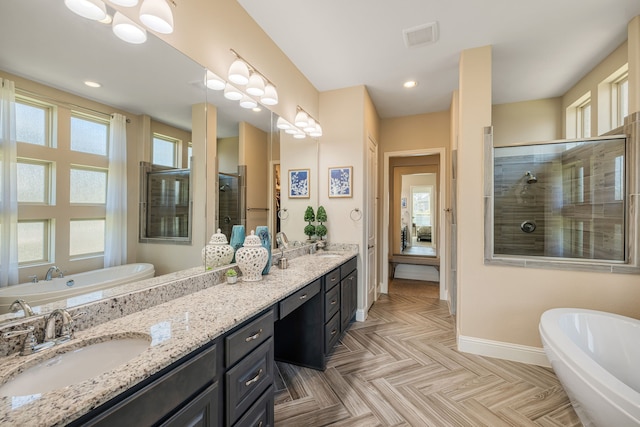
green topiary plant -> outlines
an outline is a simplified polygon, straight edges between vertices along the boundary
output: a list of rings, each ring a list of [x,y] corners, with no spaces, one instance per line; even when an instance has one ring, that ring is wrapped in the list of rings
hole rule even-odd
[[[315,215],[312,207],[308,206],[305,212],[304,219],[309,224],[304,227],[304,234],[308,236],[309,240],[311,240],[316,231],[316,227],[311,223],[316,220],[315,219]]]
[[[320,223],[321,224],[317,225],[315,231],[317,236],[320,237],[320,241],[327,233],[327,227],[322,223],[327,221],[327,215],[325,210],[323,206],[319,206],[317,212],[317,219]]]

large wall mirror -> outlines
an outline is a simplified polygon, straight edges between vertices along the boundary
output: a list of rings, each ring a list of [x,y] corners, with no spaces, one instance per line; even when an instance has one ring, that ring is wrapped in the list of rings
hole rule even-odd
[[[207,90],[204,85],[206,69],[149,33],[146,43],[139,45],[128,44],[114,36],[110,26],[87,20],[72,13],[60,2],[44,2],[36,0],[26,0],[4,4],[0,20],[0,37],[11,41],[0,52],[0,78],[16,81],[16,92],[22,97],[39,100],[53,108],[57,114],[99,115],[105,121],[115,111],[127,116],[129,217],[128,222],[128,253],[132,262],[149,262],[155,265],[156,276],[201,266],[200,252],[218,223],[215,213],[206,213],[205,205],[208,194],[216,194],[221,185],[215,171],[227,165],[224,159],[210,169],[205,163],[207,146],[211,145],[206,136],[217,134],[206,127],[217,121],[218,139],[233,137],[243,138],[248,134],[265,134],[256,138],[268,148],[271,114],[267,109],[257,112],[241,109],[237,103],[226,100],[221,93]],[[177,168],[199,173],[202,179],[193,181],[193,226],[191,243],[181,244],[139,242],[138,205],[140,199],[139,162],[153,160],[154,138],[167,142],[180,142],[174,153]],[[21,269],[20,283],[27,282],[27,276],[36,274],[42,279],[49,266],[54,263],[68,274],[102,268],[102,256],[87,257],[83,266],[70,259],[60,261],[59,252],[56,257],[32,263]],[[266,172],[270,161],[269,152],[266,147],[261,159]],[[101,88],[91,88],[83,84],[87,79],[101,83]],[[55,131],[65,127],[53,122],[47,128]],[[60,242],[68,237],[59,235],[51,239]],[[214,120],[210,121],[206,111],[214,111]],[[35,157],[23,152],[23,158]],[[65,229],[61,234],[69,235]]]

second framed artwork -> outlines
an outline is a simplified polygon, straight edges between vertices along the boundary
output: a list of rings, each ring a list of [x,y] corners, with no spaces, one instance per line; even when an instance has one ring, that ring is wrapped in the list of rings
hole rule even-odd
[[[352,197],[352,178],[353,166],[344,166],[342,167],[331,167],[328,169],[329,185],[329,192],[328,196],[331,198],[346,197]]]
[[[289,169],[289,198],[310,198],[309,189],[309,169]]]

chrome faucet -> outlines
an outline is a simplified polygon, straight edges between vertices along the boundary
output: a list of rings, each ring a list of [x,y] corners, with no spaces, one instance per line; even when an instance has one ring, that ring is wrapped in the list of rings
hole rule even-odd
[[[22,309],[24,314],[25,319],[27,317],[33,316],[35,315],[32,309],[28,303],[22,299],[17,299],[11,304],[10,308],[9,308],[11,312],[15,313]]]
[[[312,254],[315,254],[317,249],[317,244],[315,243],[311,243],[310,248],[310,252],[308,253]]]
[[[49,281],[53,279],[52,278],[53,273],[58,273],[58,277],[62,278],[64,275],[62,271],[56,266],[51,266],[47,271],[47,272],[45,276],[45,281]]]
[[[73,317],[64,309],[56,309],[51,312],[51,314],[45,318],[45,331],[44,342],[55,342],[57,343],[67,341],[73,338]],[[57,331],[57,319],[60,318],[62,323],[59,335]]]
[[[34,326],[28,326],[27,329],[21,330],[16,330],[7,332],[2,335],[4,339],[22,335],[26,335],[22,348],[20,352],[20,355],[24,356],[36,353],[51,347],[56,344],[53,341],[49,342],[38,343],[36,337],[35,339],[34,330],[35,330]]]

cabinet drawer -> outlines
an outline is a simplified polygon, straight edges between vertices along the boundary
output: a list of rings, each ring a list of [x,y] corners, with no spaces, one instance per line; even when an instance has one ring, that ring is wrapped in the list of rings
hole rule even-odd
[[[348,261],[343,264],[340,268],[340,279],[343,279],[353,271],[357,268],[357,257],[354,257]]]
[[[341,278],[340,275],[340,268],[336,268],[336,269],[330,272],[325,275],[325,291],[327,291],[331,289],[339,283]]]
[[[248,410],[265,390],[272,384],[274,379],[273,372],[274,359],[273,346],[273,339],[271,337],[226,373],[226,379],[227,425],[231,426]]]
[[[170,412],[184,404],[185,399],[193,395],[215,380],[217,368],[217,346],[213,345],[180,365],[99,415],[94,417],[84,425],[99,426],[130,425],[154,425]]]
[[[226,366],[229,367],[231,366],[266,340],[273,335],[273,325],[274,321],[273,314],[271,310],[266,313],[251,321],[230,334],[225,338],[226,356]]]
[[[325,326],[325,354],[329,354],[333,348],[340,336],[340,316],[338,312],[333,317]]]
[[[274,418],[273,414],[274,406],[274,387],[270,386],[259,399],[233,427],[272,427]]]
[[[279,319],[283,318],[317,294],[320,292],[321,279],[318,279],[280,302],[279,304],[280,314]]]
[[[168,420],[160,425],[163,427],[180,427],[184,426],[197,427],[213,426],[218,425],[222,419],[219,416],[220,412],[219,401],[219,390],[218,381],[201,393],[182,409]]]
[[[340,293],[341,287],[337,286],[325,293],[325,315],[324,320],[326,323],[330,319],[336,314],[340,307]]]

